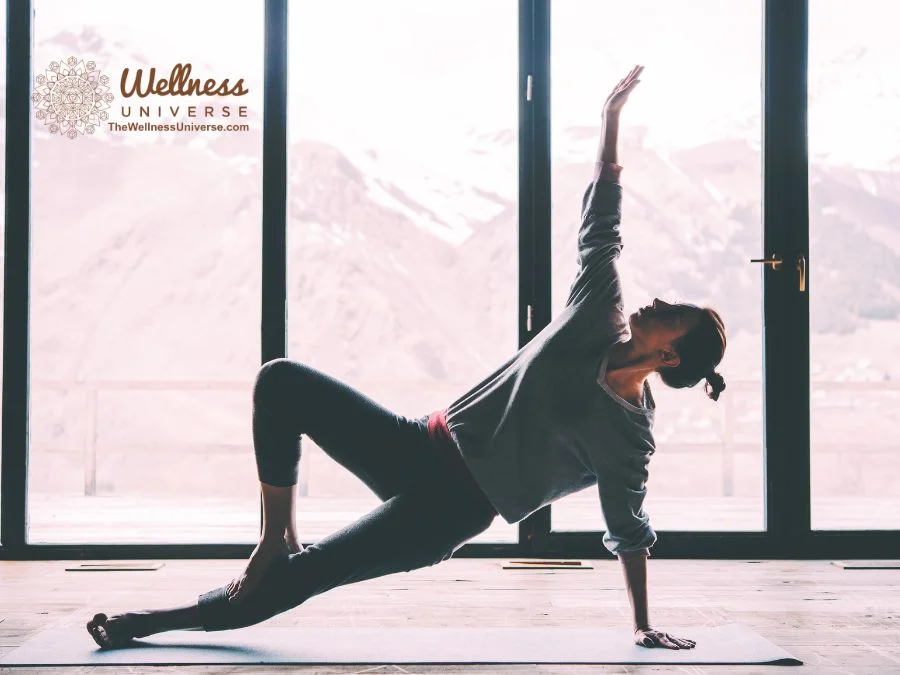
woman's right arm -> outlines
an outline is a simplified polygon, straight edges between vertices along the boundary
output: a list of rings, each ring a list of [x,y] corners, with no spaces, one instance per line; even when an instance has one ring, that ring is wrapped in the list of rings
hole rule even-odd
[[[605,111],[602,128],[600,144],[598,149],[597,158],[595,162],[593,178],[594,182],[604,178],[605,167],[618,167],[618,150],[617,152],[620,111]],[[618,170],[614,177],[618,179]]]
[[[628,97],[640,81],[640,76],[643,71],[643,66],[635,66],[630,73],[617,84],[606,100],[603,111],[604,119],[602,136],[595,166],[594,181],[598,179],[601,174],[602,166],[610,164],[617,165],[617,145],[620,113],[628,99]]]
[[[593,174],[593,180],[584,193],[578,239],[578,254],[579,272],[571,287],[567,305],[583,302],[588,296],[614,299],[618,294],[617,276],[612,265],[621,252],[622,244],[619,232],[622,193],[618,178],[622,168],[617,164],[618,156],[617,151],[620,113],[629,95],[640,81],[638,77],[644,69],[638,65],[613,89],[604,106],[602,132]]]

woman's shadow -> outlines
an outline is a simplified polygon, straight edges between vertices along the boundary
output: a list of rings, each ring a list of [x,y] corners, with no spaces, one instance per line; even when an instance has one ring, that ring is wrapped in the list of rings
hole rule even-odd
[[[148,651],[167,650],[188,651],[195,653],[198,657],[205,653],[211,653],[221,655],[230,654],[243,660],[251,660],[261,662],[265,662],[279,656],[269,651],[253,648],[248,646],[202,643],[176,642],[167,642],[163,643],[148,641],[141,639],[134,639],[114,649],[104,648],[95,649],[95,654],[114,653],[126,651]],[[192,663],[198,662],[192,659]]]

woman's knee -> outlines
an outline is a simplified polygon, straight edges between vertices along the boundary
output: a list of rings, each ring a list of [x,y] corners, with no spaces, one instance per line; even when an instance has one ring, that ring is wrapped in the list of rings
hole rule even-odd
[[[287,394],[303,386],[305,380],[304,373],[307,369],[301,363],[285,358],[278,358],[269,361],[262,365],[257,373],[253,388],[253,399],[255,405],[262,405],[270,411],[278,401],[284,400]]]

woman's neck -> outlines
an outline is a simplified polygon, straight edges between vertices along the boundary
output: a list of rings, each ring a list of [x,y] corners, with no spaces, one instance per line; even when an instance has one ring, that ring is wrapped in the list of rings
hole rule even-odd
[[[615,344],[610,350],[605,377],[607,384],[623,399],[635,405],[643,405],[643,399],[644,385],[647,378],[655,369],[646,356],[641,354],[633,342],[629,341]]]

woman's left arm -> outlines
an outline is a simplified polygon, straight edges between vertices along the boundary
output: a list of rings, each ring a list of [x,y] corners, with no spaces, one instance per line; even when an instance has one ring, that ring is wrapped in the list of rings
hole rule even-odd
[[[643,506],[647,493],[646,483],[648,476],[646,464],[649,460],[646,454],[642,462],[631,461],[621,462],[608,461],[599,467],[596,475],[600,500],[606,526],[603,543],[608,550],[619,558],[623,569],[628,597],[633,613],[634,643],[647,647],[661,647],[673,649],[688,649],[695,646],[695,641],[675,637],[653,628],[650,622],[648,604],[647,561],[651,549],[657,541],[657,536],[650,523],[650,518]]]
[[[626,587],[634,618],[633,626],[636,636],[639,631],[650,630],[648,603],[647,580],[647,564],[648,556],[645,550],[632,554],[625,553],[617,555],[621,563],[626,583]]]
[[[649,621],[647,579],[647,561],[648,557],[646,551],[640,551],[633,554],[620,554],[619,558],[622,564],[629,598],[633,610],[634,622],[634,638],[635,644],[646,647],[662,647],[672,649],[691,649],[697,644],[694,640],[676,637],[664,632],[653,629]]]

